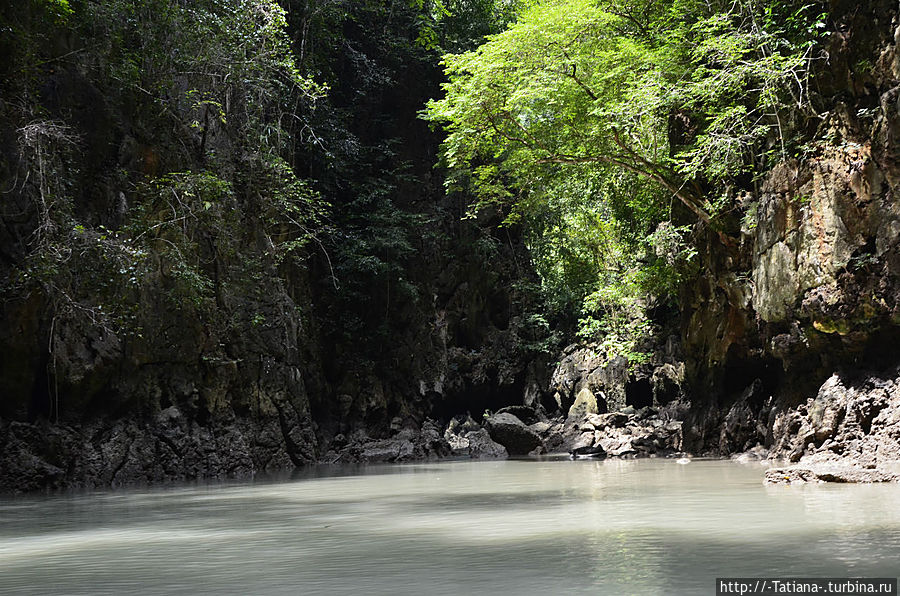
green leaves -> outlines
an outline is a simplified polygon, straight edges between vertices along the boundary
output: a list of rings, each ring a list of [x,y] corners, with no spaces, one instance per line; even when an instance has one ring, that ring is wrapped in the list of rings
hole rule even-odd
[[[810,64],[810,46],[818,21],[800,41],[788,38],[781,24],[772,19],[774,1],[763,12],[749,4],[738,3],[733,11],[713,14],[701,19],[686,30],[684,35],[689,47],[690,78],[672,90],[678,104],[702,116],[706,120],[694,143],[677,154],[677,172],[688,178],[704,178],[713,182],[751,170],[759,163],[755,158],[761,146],[774,137],[780,145],[780,158],[785,159],[790,112],[809,109],[807,81]],[[800,8],[791,18],[796,19],[803,12]]]
[[[666,14],[637,2],[622,6],[589,0],[550,0],[526,9],[515,24],[474,51],[443,57],[447,77],[444,99],[430,101],[423,116],[447,129],[444,156],[450,169],[481,168],[473,186],[493,187],[485,195],[491,195],[501,174],[523,188],[551,164],[603,164],[630,170],[665,188],[705,222],[711,217],[697,191],[686,186],[685,182],[714,183],[754,166],[753,152],[773,134],[785,145],[785,111],[808,106],[807,73],[809,66],[808,41],[789,39],[781,29],[764,29],[767,13],[749,3],[738,3],[721,12],[702,4],[672,2]],[[698,126],[694,137],[670,159],[668,120],[675,111],[688,111]],[[486,178],[481,161],[498,162],[497,176]],[[803,10],[791,14],[798,20]]]
[[[491,191],[505,177],[516,187],[526,189],[559,165],[593,164],[600,169],[612,166],[633,171],[671,190],[696,211],[698,202],[678,189],[666,167],[665,58],[655,45],[617,33],[625,25],[623,18],[588,0],[559,0],[540,4],[523,12],[516,24],[473,51],[443,58],[449,81],[444,87],[445,98],[429,102],[424,117],[444,124],[448,132],[444,155],[450,169],[478,168],[483,160],[497,163],[497,176],[487,178],[482,168],[472,185],[482,200],[473,206],[473,211],[490,202]]]
[[[59,21],[63,22],[74,13],[68,0],[42,0],[37,3],[44,5],[48,10],[54,14]]]
[[[726,191],[736,178],[766,166],[766,155],[785,157],[792,140],[791,127],[801,123],[809,108],[808,72],[823,19],[813,6],[786,0],[740,0],[733,2],[686,0],[543,0],[521,11],[516,22],[472,51],[444,56],[445,74],[444,97],[429,102],[422,116],[447,130],[442,156],[450,172],[447,189],[469,191],[476,199],[469,207],[473,214],[490,205],[505,205],[511,221],[520,222],[530,230],[531,248],[547,289],[589,297],[584,306],[586,333],[635,337],[642,330],[637,313],[651,300],[671,295],[693,256],[685,241],[685,230],[668,223],[687,214],[716,229],[727,242],[716,216],[733,208]],[[680,203],[687,209],[672,211],[671,204]]]

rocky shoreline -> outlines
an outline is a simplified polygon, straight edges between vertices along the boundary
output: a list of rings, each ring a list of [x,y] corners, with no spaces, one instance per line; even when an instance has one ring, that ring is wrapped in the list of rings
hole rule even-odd
[[[616,411],[600,413],[596,395],[616,394],[597,381],[599,367],[581,365],[588,360],[575,354],[561,365],[569,373],[554,375],[555,387],[563,387],[576,396],[566,415],[547,415],[541,407],[511,406],[485,416],[480,423],[467,416],[457,416],[442,430],[435,422],[427,422],[419,432],[408,428],[387,439],[369,439],[360,434],[324,460],[357,462],[402,461],[432,457],[494,458],[556,454],[600,448],[609,457],[692,457],[691,450],[705,456],[728,457],[741,462],[762,461],[770,465],[764,480],[766,484],[900,482],[900,368],[852,376],[835,374],[823,383],[815,395],[798,404],[771,396],[759,400],[760,385],[754,383],[730,409],[720,413],[714,433],[698,427],[698,420],[709,425],[709,418],[699,418],[682,397],[638,409],[625,404]],[[654,370],[652,378],[672,396],[672,364],[665,364]],[[702,434],[712,437],[698,444],[696,437]]]
[[[593,393],[606,397],[603,385],[592,384],[591,375],[576,374],[566,382],[576,395],[564,417],[561,408],[549,415],[541,404],[508,406],[477,420],[461,414],[444,423],[429,419],[418,424],[395,417],[387,433],[370,437],[364,430],[333,436],[321,450],[322,440],[315,435],[315,424],[300,416],[288,416],[288,410],[247,420],[231,416],[215,417],[200,424],[173,406],[142,422],[131,420],[80,426],[0,421],[0,492],[26,492],[44,489],[89,488],[209,478],[240,478],[313,464],[401,462],[454,457],[503,458],[597,450],[610,457],[653,457],[730,456],[741,461],[766,460],[773,466],[765,474],[766,484],[792,484],[816,482],[900,482],[900,367],[878,374],[830,377],[813,396],[794,406],[771,398],[761,400],[750,390],[726,412],[720,412],[717,433],[706,431],[705,449],[698,450],[687,443],[700,432],[696,414],[682,398],[637,409],[630,405],[605,413]]]
[[[765,478],[767,483],[828,482],[875,482],[900,481],[897,471],[900,460],[900,369],[894,369],[884,374],[863,375],[853,378],[835,374],[823,384],[814,398],[810,398],[795,408],[773,413],[771,426],[772,456],[785,458],[794,465],[783,468],[770,470]]]

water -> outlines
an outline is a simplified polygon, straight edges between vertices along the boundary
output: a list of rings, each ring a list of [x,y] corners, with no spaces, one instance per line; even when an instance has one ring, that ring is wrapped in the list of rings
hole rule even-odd
[[[670,460],[631,461],[536,461],[450,462],[352,468],[317,468],[292,480],[0,499],[0,594],[182,594],[201,595],[246,594],[595,594],[714,594],[715,576],[896,576],[900,570],[900,485],[860,485],[762,486],[762,466],[709,460],[680,465]]]

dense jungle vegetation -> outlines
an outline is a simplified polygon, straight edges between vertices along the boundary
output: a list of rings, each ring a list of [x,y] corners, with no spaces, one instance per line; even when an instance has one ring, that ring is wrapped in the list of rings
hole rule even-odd
[[[696,240],[711,230],[724,247],[733,241],[749,208],[741,194],[773,163],[802,153],[816,121],[815,96],[808,79],[821,55],[817,45],[826,17],[823,3],[789,0],[207,0],[26,0],[0,8],[2,159],[2,296],[8,308],[41,310],[42,362],[54,371],[67,334],[91,336],[95,351],[125,350],[138,360],[179,340],[211,363],[240,360],[228,346],[294,311],[301,325],[292,333],[320,337],[326,369],[366,361],[369,371],[396,365],[417,349],[405,333],[439,297],[427,263],[473,257],[487,277],[507,244],[516,269],[488,281],[509,288],[514,329],[503,349],[548,354],[577,335],[640,362],[638,340],[678,309],[679,287],[696,274]],[[11,360],[4,377],[14,386],[19,365]],[[58,416],[59,404],[49,403],[40,412]],[[77,370],[68,376],[80,382],[91,375]],[[272,299],[279,287],[291,300]]]
[[[675,301],[679,285],[692,275],[692,231],[704,226],[718,233],[723,244],[730,244],[742,207],[738,189],[747,187],[770,166],[803,150],[798,144],[815,112],[809,90],[809,75],[820,54],[815,42],[825,25],[823,7],[813,3],[654,1],[601,2],[590,1],[534,2],[520,9],[516,22],[471,52],[445,55],[445,97],[429,102],[426,117],[447,127],[442,157],[449,171],[447,187],[472,193],[471,213],[496,202],[507,206],[507,221],[526,228],[531,252],[548,296],[557,303],[581,311],[580,336],[603,341],[609,353],[630,353],[635,338],[650,331],[647,308]]]

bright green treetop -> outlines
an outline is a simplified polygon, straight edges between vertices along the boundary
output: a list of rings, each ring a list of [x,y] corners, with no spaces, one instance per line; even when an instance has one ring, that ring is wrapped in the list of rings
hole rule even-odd
[[[740,0],[733,2],[682,0],[542,0],[521,10],[517,21],[473,51],[445,56],[445,97],[429,102],[424,117],[443,125],[447,133],[443,155],[449,170],[448,187],[469,189],[477,198],[471,211],[496,203],[508,205],[512,219],[526,222],[541,235],[533,235],[533,249],[545,281],[580,262],[580,278],[592,277],[594,292],[606,292],[612,283],[632,287],[620,295],[672,291],[655,283],[631,283],[676,262],[659,246],[660,238],[673,239],[671,201],[679,202],[698,220],[717,229],[725,242],[730,242],[716,221],[717,214],[731,209],[731,191],[736,179],[788,155],[792,131],[809,112],[807,79],[822,11],[813,5],[783,0]]]

